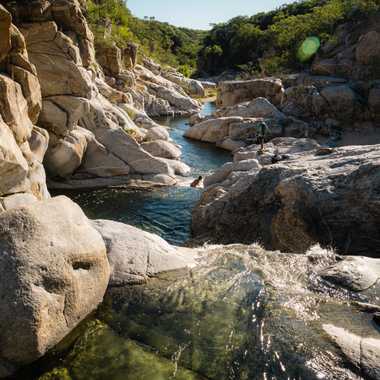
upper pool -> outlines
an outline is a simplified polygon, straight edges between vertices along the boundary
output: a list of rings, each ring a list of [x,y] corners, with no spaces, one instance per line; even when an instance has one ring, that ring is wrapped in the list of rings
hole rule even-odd
[[[70,197],[81,206],[89,218],[96,219],[108,219],[130,224],[159,235],[172,244],[181,245],[190,237],[191,212],[200,196],[200,190],[187,187],[176,187],[151,190],[105,189],[94,191],[69,193]],[[194,141],[185,138],[184,134],[188,126],[188,118],[166,118],[159,120],[160,124],[169,126],[171,138],[182,147],[182,160],[192,168],[192,177],[204,175],[213,171],[231,159],[230,153],[214,147],[213,145]],[[202,113],[206,115],[212,113],[215,109],[215,103],[206,103],[203,108]]]

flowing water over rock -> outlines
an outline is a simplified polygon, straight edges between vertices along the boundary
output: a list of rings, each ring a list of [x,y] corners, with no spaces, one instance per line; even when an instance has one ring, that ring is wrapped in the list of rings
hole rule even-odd
[[[190,237],[191,211],[195,204],[199,200],[200,190],[189,187],[189,180],[185,186],[166,189],[157,189],[149,191],[135,191],[127,189],[107,189],[90,192],[74,193],[67,194],[78,203],[90,218],[97,219],[109,219],[129,224],[157,234],[172,244],[179,245],[183,244]],[[212,171],[231,160],[231,154],[208,144],[196,142],[186,139],[183,135],[187,128],[187,118],[168,118],[158,121],[162,124],[169,125],[171,138],[178,144],[182,146],[183,152],[182,160],[192,168],[192,177],[203,175]],[[206,103],[203,109],[203,114],[211,114],[215,109],[214,103]]]
[[[46,371],[41,377],[23,375],[22,379],[57,380],[167,380],[171,379],[188,380],[258,380],[377,379],[377,376],[362,376],[365,360],[357,368],[344,358],[340,349],[328,335],[328,331],[347,331],[351,334],[378,342],[378,334],[368,315],[360,312],[350,304],[349,300],[374,301],[378,289],[356,295],[333,286],[319,277],[320,269],[335,262],[333,256],[310,257],[263,251],[259,246],[235,245],[208,247],[201,256],[201,265],[190,271],[168,274],[152,280],[145,284],[111,289],[95,318],[83,324],[59,348],[67,353],[44,359],[34,367],[37,374]]]

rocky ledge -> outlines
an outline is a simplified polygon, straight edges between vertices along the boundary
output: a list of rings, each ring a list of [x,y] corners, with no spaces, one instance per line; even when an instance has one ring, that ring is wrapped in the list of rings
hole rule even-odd
[[[380,193],[380,145],[350,146],[332,149],[321,147],[314,139],[276,138],[266,145],[263,153],[256,144],[235,153],[233,162],[227,164],[205,179],[205,191],[193,214],[192,230],[195,237],[213,241],[228,243],[237,242],[259,242],[269,249],[279,249],[285,251],[304,252],[316,242],[326,247],[334,247],[338,252],[380,257],[378,238],[380,234],[378,205]]]

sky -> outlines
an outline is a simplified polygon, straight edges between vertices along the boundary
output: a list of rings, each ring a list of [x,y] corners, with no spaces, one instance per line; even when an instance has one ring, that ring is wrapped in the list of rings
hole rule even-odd
[[[250,16],[262,11],[272,10],[286,3],[294,2],[294,0],[286,1],[288,0],[127,0],[128,6],[134,15],[141,18],[145,16],[152,17],[154,16],[157,20],[167,22],[174,25],[198,29],[210,29],[210,23],[217,23],[224,22],[238,15],[248,15]]]

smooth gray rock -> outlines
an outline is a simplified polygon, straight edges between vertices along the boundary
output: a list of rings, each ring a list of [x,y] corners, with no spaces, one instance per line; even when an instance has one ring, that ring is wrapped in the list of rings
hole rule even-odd
[[[206,120],[189,128],[185,133],[185,137],[196,140],[199,140],[204,142],[215,143],[223,140],[229,136],[229,128],[231,124],[243,121],[243,118],[239,117],[223,117],[219,118]]]
[[[17,367],[33,362],[57,344],[91,312],[95,309],[102,300],[109,281],[109,269],[104,242],[99,234],[91,225],[79,206],[65,197],[58,197],[42,202],[37,202],[25,207],[17,208],[0,214],[0,266],[1,270],[0,291],[0,325],[4,327],[0,329],[0,343],[1,347],[0,360],[0,376],[4,376],[4,368],[7,368],[10,375]]]
[[[281,119],[286,116],[274,106],[269,100],[265,98],[260,97],[250,101],[238,104],[237,105],[221,109],[216,112],[216,116],[221,117],[238,116],[242,117],[265,118],[272,118]]]
[[[156,140],[150,142],[144,143],[141,145],[143,149],[150,153],[151,154],[156,157],[159,157],[171,159],[179,159],[182,153],[181,150],[172,143],[168,141],[162,140]]]
[[[321,277],[333,283],[353,291],[364,291],[376,286],[378,281],[380,280],[380,260],[361,257],[350,257],[337,263],[320,273]]]
[[[153,277],[163,272],[167,272],[175,270],[184,269],[195,265],[195,254],[189,249],[179,248],[172,246],[158,236],[138,229],[132,226],[112,221],[104,220],[96,220],[91,222],[93,226],[101,234],[105,242],[111,269],[111,275],[110,286],[121,286],[129,284],[145,282],[149,277]]]
[[[38,201],[38,200],[34,195],[27,193],[17,193],[19,194],[14,194],[9,196],[2,199],[2,202],[5,210],[8,210],[25,206],[27,206]]]
[[[283,97],[284,88],[280,79],[270,78],[264,78],[262,79],[255,79],[243,81],[231,81],[221,82],[219,85],[217,104],[222,107],[226,107],[236,105],[236,104],[262,97],[267,99],[274,105],[280,105]]]
[[[28,164],[15,140],[14,136],[8,126],[4,123],[0,116],[0,194],[9,194],[14,186],[16,186],[26,179],[29,168]]]
[[[322,326],[325,331],[341,350],[345,357],[350,361],[353,366],[357,368],[366,379],[375,380],[380,379],[380,339],[372,337],[363,337],[353,333],[343,328],[328,324]]]
[[[154,127],[148,130],[148,132],[145,137],[146,142],[147,141],[164,140],[169,140],[169,133],[167,129],[163,127],[159,126],[155,127]]]

